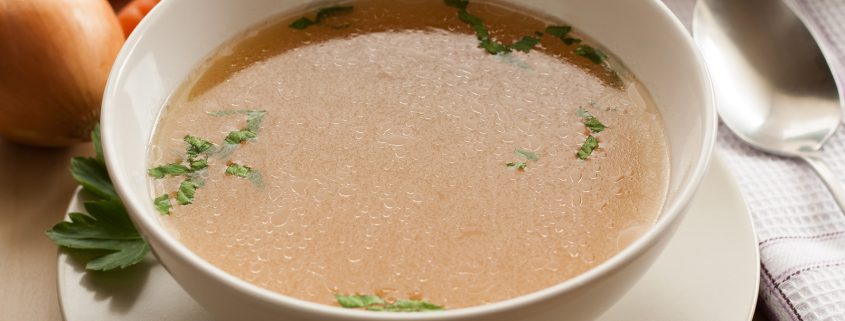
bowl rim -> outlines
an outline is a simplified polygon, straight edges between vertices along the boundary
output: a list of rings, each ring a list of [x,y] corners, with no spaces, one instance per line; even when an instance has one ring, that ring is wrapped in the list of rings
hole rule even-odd
[[[121,130],[112,121],[120,112],[114,102],[119,86],[124,83],[123,77],[127,72],[127,61],[132,57],[147,30],[161,19],[162,13],[168,9],[174,1],[162,1],[140,23],[124,44],[110,72],[103,98],[101,116],[102,142],[105,159],[114,187],[126,206],[133,222],[142,230],[144,237],[155,239],[170,252],[181,258],[186,265],[218,280],[239,293],[252,299],[317,317],[328,318],[370,320],[431,320],[475,318],[517,309],[561,295],[609,274],[632,261],[656,243],[661,235],[681,217],[698,188],[709,167],[716,139],[717,121],[714,92],[705,63],[688,31],[666,5],[661,0],[651,0],[642,2],[675,27],[667,32],[681,33],[682,45],[690,52],[699,72],[695,75],[703,86],[703,105],[706,109],[703,121],[703,141],[698,159],[694,160],[695,165],[672,202],[665,204],[660,219],[635,241],[600,264],[572,278],[543,289],[489,304],[442,311],[435,313],[390,313],[341,308],[317,303],[292,297],[255,285],[226,272],[202,258],[177,240],[154,216],[141,214],[141,201],[147,199],[132,194],[126,186],[129,180],[128,174],[113,169],[121,168],[114,151],[117,143],[108,133]]]

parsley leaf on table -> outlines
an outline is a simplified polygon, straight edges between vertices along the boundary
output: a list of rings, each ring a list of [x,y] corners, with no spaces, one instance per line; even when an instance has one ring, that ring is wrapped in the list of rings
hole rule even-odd
[[[99,129],[95,128],[92,135],[97,158],[76,157],[71,160],[71,173],[84,189],[93,195],[95,199],[84,202],[84,207],[88,213],[69,213],[70,221],[62,221],[46,231],[46,235],[58,246],[84,250],[105,251],[108,252],[87,262],[86,269],[91,270],[106,271],[118,268],[122,269],[140,262],[151,249],[132,223],[124,206],[118,197],[111,182],[103,159],[99,136]]]

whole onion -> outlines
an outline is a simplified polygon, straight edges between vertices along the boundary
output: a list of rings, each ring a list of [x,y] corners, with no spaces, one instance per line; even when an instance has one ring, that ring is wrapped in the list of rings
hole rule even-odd
[[[101,100],[109,71],[124,41],[123,33],[112,9],[106,0],[0,0],[0,136],[19,143],[42,146],[65,146],[88,140],[89,133],[98,120]]]

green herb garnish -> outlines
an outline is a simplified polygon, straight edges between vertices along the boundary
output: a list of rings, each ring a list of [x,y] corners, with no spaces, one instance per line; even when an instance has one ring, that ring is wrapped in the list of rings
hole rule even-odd
[[[529,151],[521,149],[515,149],[514,152],[515,155],[523,157],[530,161],[535,161],[539,160],[539,155],[534,152]],[[525,170],[528,165],[526,162],[516,161],[514,162],[505,163],[507,167],[514,170]]]
[[[156,208],[159,213],[165,215],[170,214],[170,209],[172,208],[172,204],[171,204],[169,195],[168,194],[164,194],[154,199],[154,204]]]
[[[587,159],[598,146],[598,141],[593,135],[588,135],[578,152],[577,157],[582,160]]]
[[[172,163],[165,165],[159,166],[148,170],[148,175],[157,179],[160,179],[166,176],[178,176],[190,173],[192,169],[178,163]]]
[[[509,46],[511,47],[509,48],[520,51],[527,53],[537,45],[540,41],[539,39],[534,37],[528,36],[523,36],[520,40]]]
[[[586,45],[581,45],[575,49],[574,54],[587,58],[595,64],[599,64],[603,63],[607,56],[601,51],[590,46]]]
[[[489,31],[480,18],[471,14],[466,11],[466,7],[468,6],[468,1],[446,0],[445,1],[447,5],[458,8],[458,19],[470,25],[474,30],[479,41],[479,46],[489,53],[492,54],[507,53],[511,51],[510,48],[497,41],[490,38]]]
[[[257,137],[256,133],[248,129],[242,129],[244,130],[234,131],[230,132],[225,139],[226,143],[235,145],[240,144],[248,140],[253,139]]]
[[[602,131],[607,127],[594,117],[591,117],[584,121],[585,126],[589,129],[594,133],[598,133]]]
[[[424,300],[398,300],[393,303],[389,303],[380,297],[373,295],[336,295],[336,300],[341,307],[348,308],[354,308],[365,309],[371,311],[400,312],[418,312],[437,311],[444,310],[444,308]]]
[[[196,190],[200,186],[194,182],[190,179],[187,179],[180,183],[179,189],[177,191],[176,198],[177,202],[181,205],[185,205],[192,204],[195,196]]]
[[[230,132],[224,140],[224,146],[218,149],[216,145],[207,140],[190,135],[185,135],[184,140],[187,146],[185,159],[182,161],[156,167],[148,170],[150,176],[157,179],[162,179],[168,176],[181,176],[185,178],[180,184],[178,189],[172,194],[178,205],[185,205],[192,204],[198,188],[202,187],[205,182],[204,176],[209,166],[208,158],[213,154],[218,158],[224,158],[237,149],[239,145],[257,137],[264,116],[267,111],[259,110],[236,110],[232,111],[226,111],[208,112],[209,115],[219,117],[233,115],[246,115],[246,126],[240,130]],[[169,214],[172,207],[170,195],[165,194],[153,200],[157,210],[162,214]],[[244,167],[249,169],[245,175],[257,185],[261,184],[260,175],[250,168]]]
[[[103,159],[98,126],[92,133],[92,140],[96,154],[96,158],[74,157],[71,161],[71,172],[73,176],[94,199],[83,203],[87,213],[69,213],[70,221],[62,221],[46,231],[46,235],[58,246],[88,251],[100,255],[86,262],[86,269],[91,270],[106,271],[118,268],[122,269],[140,262],[150,250],[129,218],[127,211],[114,190]]]
[[[316,23],[314,21],[306,17],[301,17],[289,25],[290,29],[291,28],[302,30]]]
[[[602,123],[595,117],[589,112],[585,108],[580,107],[576,112],[576,116],[584,119],[584,123],[587,128],[593,133],[599,133],[607,127]]]
[[[231,175],[243,178],[247,178],[254,170],[250,167],[235,163],[230,163],[227,167],[225,173]]]
[[[466,9],[470,1],[466,0],[445,0],[446,5],[457,8],[462,10]]]
[[[353,8],[352,6],[338,6],[334,7],[330,7],[319,9],[314,20],[312,20],[304,16],[296,20],[288,26],[291,28],[301,30],[305,29],[312,25],[319,24],[329,17],[350,12],[352,12]]]
[[[201,159],[197,160],[194,160],[190,161],[190,170],[191,172],[195,172],[204,169],[208,167],[208,161],[205,159]]]
[[[215,145],[209,141],[190,135],[186,135],[183,139],[188,145],[186,153],[189,158],[195,158],[202,154],[207,155],[215,151]]]
[[[549,34],[556,37],[563,39],[572,29],[572,28],[573,27],[564,25],[565,26],[547,26],[545,30],[545,33]]]
[[[527,166],[528,165],[524,162],[510,162],[506,164],[507,167],[514,170],[524,170]]]
[[[579,38],[569,37],[565,37],[561,40],[567,45],[571,45],[580,43],[583,41]]]

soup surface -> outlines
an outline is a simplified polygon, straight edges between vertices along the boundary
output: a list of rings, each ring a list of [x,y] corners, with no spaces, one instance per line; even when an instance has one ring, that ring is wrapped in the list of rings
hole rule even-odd
[[[669,170],[662,120],[641,86],[616,63],[595,63],[555,35],[534,33],[562,23],[491,3],[471,3],[465,10],[482,19],[495,40],[508,45],[529,34],[541,41],[528,52],[490,53],[481,48],[472,27],[458,18],[459,9],[437,1],[362,0],[351,4],[354,9],[315,19],[313,10],[273,21],[224,46],[173,95],[160,119],[151,149],[151,167],[176,163],[188,169],[162,174],[163,178],[150,180],[164,223],[186,246],[219,268],[257,285],[301,299],[337,306],[337,294],[374,294],[388,300],[422,299],[447,308],[460,308],[504,300],[551,286],[596,266],[624,248],[655,221],[664,202]],[[288,26],[302,16],[318,22],[299,30]],[[599,147],[578,157],[589,136],[596,139]],[[185,135],[210,142],[206,149],[197,140],[186,144]],[[607,126],[597,129],[591,120]]]

